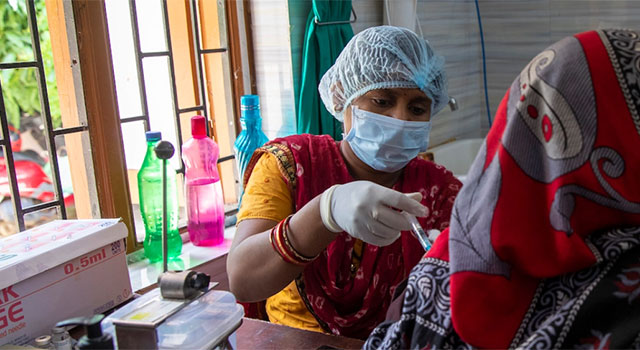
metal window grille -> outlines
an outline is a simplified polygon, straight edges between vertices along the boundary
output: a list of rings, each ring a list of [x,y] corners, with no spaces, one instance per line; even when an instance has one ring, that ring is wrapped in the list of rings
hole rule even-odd
[[[121,118],[121,124],[130,122],[143,121],[145,131],[150,131],[150,122],[144,74],[143,59],[153,57],[164,57],[168,58],[169,75],[174,109],[174,120],[177,137],[176,153],[180,155],[183,142],[180,121],[180,115],[191,112],[201,112],[208,124],[209,119],[206,93],[203,75],[203,55],[210,54],[218,54],[226,52],[228,48],[211,48],[207,49],[201,48],[200,39],[201,28],[198,13],[198,0],[191,0],[191,12],[192,34],[196,57],[196,82],[200,104],[185,108],[179,108],[177,94],[177,89],[175,81],[175,72],[167,6],[167,0],[161,0],[161,7],[166,51],[151,51],[143,52],[141,48],[138,20],[138,15],[136,9],[136,0],[129,0],[129,5],[136,63],[136,70],[142,109],[142,115]],[[233,154],[218,158],[218,164],[236,158]],[[184,164],[180,158],[180,167],[176,171],[184,174]],[[209,127],[206,133],[209,137]]]
[[[30,213],[51,208],[57,208],[62,219],[67,218],[57,157],[55,141],[56,136],[82,132],[88,130],[86,125],[74,127],[53,129],[43,60],[40,45],[40,38],[37,23],[35,5],[33,0],[26,0],[28,23],[31,34],[31,42],[34,60],[8,63],[0,63],[0,70],[23,69],[35,69],[38,86],[46,143],[50,164],[55,199],[50,201],[30,206],[23,207],[20,198],[20,190],[15,167],[15,159],[11,144],[8,119],[2,92],[2,85],[0,81],[0,125],[2,132],[0,143],[3,147],[4,159],[7,168],[8,178],[12,200],[14,217],[20,231],[25,231],[25,216]]]

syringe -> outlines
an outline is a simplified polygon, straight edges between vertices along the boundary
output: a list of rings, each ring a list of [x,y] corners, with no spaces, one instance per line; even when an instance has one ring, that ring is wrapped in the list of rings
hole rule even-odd
[[[431,247],[431,242],[427,234],[419,223],[416,217],[406,212],[403,212],[405,216],[410,222],[412,227],[412,231],[416,236],[425,250],[428,251]]]

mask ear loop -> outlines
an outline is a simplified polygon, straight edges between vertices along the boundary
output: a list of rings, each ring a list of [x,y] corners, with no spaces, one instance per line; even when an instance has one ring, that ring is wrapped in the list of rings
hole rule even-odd
[[[347,134],[346,132],[345,134],[345,124],[346,109],[349,108],[351,109],[350,118],[351,126],[351,130],[349,131],[353,130],[353,125],[354,127],[353,121],[354,117],[353,116],[353,108],[354,108],[353,104],[351,102],[344,110],[345,112],[343,112],[342,132],[342,140],[345,140],[346,142]],[[354,107],[356,108],[358,107],[356,106]]]

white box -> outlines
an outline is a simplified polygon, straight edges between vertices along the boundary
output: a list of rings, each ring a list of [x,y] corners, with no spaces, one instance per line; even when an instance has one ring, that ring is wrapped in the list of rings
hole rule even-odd
[[[127,227],[117,219],[98,220],[62,220],[54,221],[0,240],[0,345],[8,344],[23,345],[42,334],[49,334],[55,323],[73,317],[88,316],[108,310],[130,298],[132,294],[126,259],[125,239],[127,235]]]

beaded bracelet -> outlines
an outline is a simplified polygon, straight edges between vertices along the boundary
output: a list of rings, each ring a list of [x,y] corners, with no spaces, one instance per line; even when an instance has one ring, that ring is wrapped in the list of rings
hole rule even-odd
[[[271,231],[269,237],[270,242],[273,248],[285,262],[291,263],[299,266],[303,266],[314,260],[318,256],[310,257],[304,256],[295,249],[291,244],[288,237],[288,233],[290,230],[289,225],[292,215],[290,215],[275,226]]]

